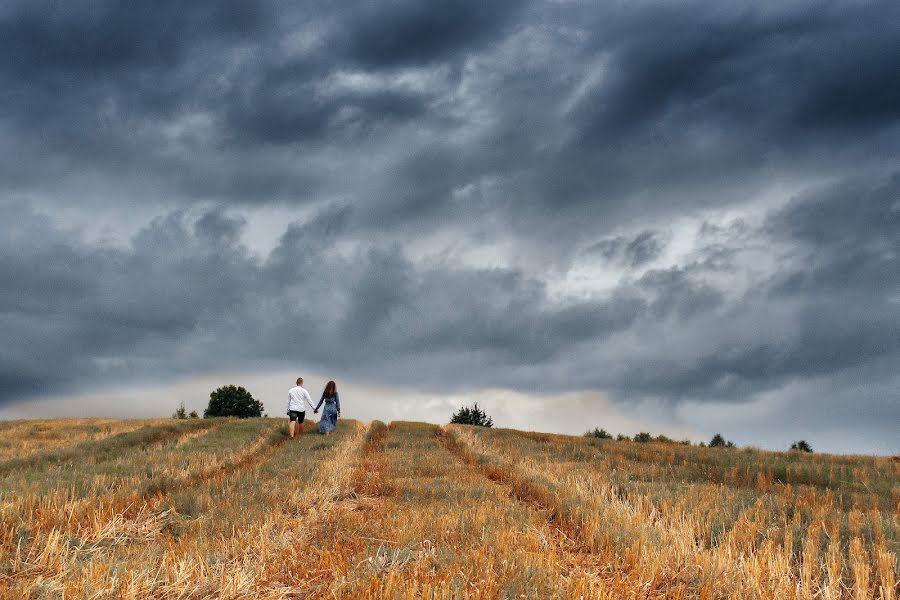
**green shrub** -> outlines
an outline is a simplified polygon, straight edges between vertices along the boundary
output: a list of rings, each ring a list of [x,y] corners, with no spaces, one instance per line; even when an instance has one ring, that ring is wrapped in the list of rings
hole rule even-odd
[[[478,406],[477,402],[471,407],[463,407],[451,417],[451,423],[475,425],[485,427],[492,427],[493,423],[491,418],[482,410]]]
[[[812,453],[813,450],[810,444],[804,440],[802,440],[793,443],[790,447],[791,450],[799,451],[803,452]]]
[[[605,429],[597,428],[592,429],[594,430],[590,430],[585,433],[585,437],[591,437],[601,439],[612,439],[612,435],[605,431]]]
[[[646,443],[652,441],[653,439],[650,433],[646,432],[640,432],[634,436],[633,441],[642,443]]]
[[[173,414],[171,418],[180,419],[186,419],[187,415],[184,404],[182,401],[179,406]]]
[[[732,442],[725,439],[721,434],[718,433],[714,435],[709,444],[709,448],[734,448],[735,444]]]

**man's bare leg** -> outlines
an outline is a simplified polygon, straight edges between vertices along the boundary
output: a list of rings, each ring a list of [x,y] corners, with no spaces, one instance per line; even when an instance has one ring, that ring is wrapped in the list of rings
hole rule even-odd
[[[293,439],[295,434],[295,422],[290,420],[289,425],[289,430],[290,438]],[[301,426],[301,434],[302,432],[302,424]]]

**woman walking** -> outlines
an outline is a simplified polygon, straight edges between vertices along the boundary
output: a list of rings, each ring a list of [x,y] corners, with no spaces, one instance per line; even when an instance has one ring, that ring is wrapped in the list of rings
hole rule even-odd
[[[324,402],[325,405],[319,425],[319,429],[320,433],[329,434],[336,429],[337,420],[340,415],[340,401],[335,382],[332,380],[327,383],[319,402],[314,411],[316,414]]]

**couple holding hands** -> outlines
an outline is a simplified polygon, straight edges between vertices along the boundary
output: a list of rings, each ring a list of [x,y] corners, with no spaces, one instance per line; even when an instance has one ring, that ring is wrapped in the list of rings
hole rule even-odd
[[[340,402],[335,383],[332,379],[327,384],[318,403],[314,408],[309,392],[303,386],[303,377],[297,377],[296,386],[289,390],[288,397],[287,413],[290,421],[289,426],[290,438],[294,439],[296,422],[299,427],[299,433],[303,433],[303,425],[305,418],[305,411],[307,404],[316,414],[323,403],[325,406],[319,424],[319,433],[329,434],[335,430],[340,411]]]

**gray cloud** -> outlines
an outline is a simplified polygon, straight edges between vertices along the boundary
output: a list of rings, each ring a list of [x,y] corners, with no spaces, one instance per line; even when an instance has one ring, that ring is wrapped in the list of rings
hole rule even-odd
[[[848,182],[801,197],[770,213],[757,237],[772,244],[787,244],[790,250],[780,256],[782,267],[735,302],[724,304],[715,289],[691,287],[688,283],[710,268],[701,262],[683,272],[650,272],[641,279],[667,288],[664,301],[675,302],[684,297],[684,306],[708,314],[699,320],[714,333],[696,346],[682,345],[678,354],[669,353],[654,360],[652,369],[646,369],[641,356],[629,367],[628,386],[661,396],[743,400],[758,390],[776,388],[791,380],[831,376],[891,357],[900,358],[900,250],[897,175],[872,183]],[[687,334],[678,341],[683,344],[690,338]],[[884,398],[886,407],[896,400]]]
[[[459,60],[461,54],[493,41],[502,36],[504,28],[513,21],[524,2],[520,0],[502,0],[485,4],[476,0],[438,0],[427,5],[405,0],[390,0],[385,2],[358,2],[358,10],[353,11],[341,41],[345,56],[364,67],[381,68],[403,65],[429,63],[441,60]]]
[[[543,284],[514,270],[448,269],[414,265],[398,246],[367,245],[348,258],[338,255],[330,245],[345,213],[333,211],[291,226],[266,261],[255,260],[236,241],[243,223],[213,210],[193,219],[175,212],[155,220],[133,237],[129,248],[116,250],[86,245],[71,234],[44,226],[40,237],[14,238],[0,267],[12,286],[2,300],[7,329],[17,333],[25,355],[7,365],[4,399],[16,398],[24,390],[42,392],[40,372],[78,379],[100,376],[107,365],[139,372],[143,359],[150,359],[149,375],[179,369],[181,350],[193,358],[184,368],[241,365],[246,356],[275,361],[297,360],[354,370],[353,365],[364,375],[382,371],[383,383],[394,381],[398,374],[392,362],[414,365],[420,352],[464,356],[470,352],[496,354],[502,362],[520,366],[537,366],[572,343],[604,336],[629,325],[644,305],[626,297],[605,302],[581,302],[558,306],[549,302]],[[489,381],[493,373],[473,373],[473,380]],[[159,347],[170,347],[170,356],[155,355]],[[41,222],[35,214],[22,217]],[[297,338],[311,341],[297,345]]]
[[[608,260],[620,260],[632,267],[639,267],[656,258],[663,250],[665,243],[655,231],[646,230],[629,239],[624,236],[617,236],[601,240],[587,249],[586,253],[596,253]]]
[[[824,402],[837,415],[864,371],[880,393],[865,393],[859,424],[898,416],[889,364],[900,356],[899,236],[900,68],[898,4],[885,0],[864,5],[650,3],[602,6],[575,2],[315,2],[296,5],[273,1],[243,3],[156,3],[147,10],[98,1],[85,4],[13,2],[0,7],[0,324],[0,403],[63,390],[229,369],[283,368],[298,363],[379,383],[433,389],[499,386],[539,392],[604,391],[623,406],[682,406],[713,403],[735,407],[764,398],[805,405],[792,388],[843,390]],[[277,229],[261,231],[260,218],[280,214]]]

